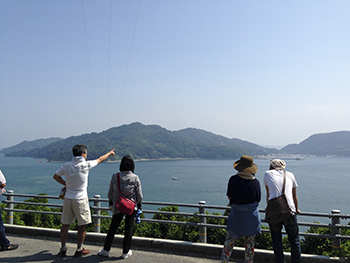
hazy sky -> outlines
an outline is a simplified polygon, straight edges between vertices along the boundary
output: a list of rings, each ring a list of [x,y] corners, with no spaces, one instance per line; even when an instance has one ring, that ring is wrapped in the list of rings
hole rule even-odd
[[[198,128],[231,138],[238,138],[262,145],[283,145],[300,142],[315,133],[323,133],[350,129],[350,1],[317,0],[299,1],[261,0],[250,1],[226,0],[113,0],[49,0],[0,0],[0,148],[8,147],[26,140],[54,137],[66,138],[70,136],[93,132],[100,132],[109,128],[138,121],[144,124],[157,124],[169,130],[178,130],[189,127]]]

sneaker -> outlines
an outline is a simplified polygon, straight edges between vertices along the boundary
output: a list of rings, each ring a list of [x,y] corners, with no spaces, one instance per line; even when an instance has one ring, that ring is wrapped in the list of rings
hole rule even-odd
[[[100,251],[96,254],[103,257],[109,257],[109,251],[107,251],[103,249],[99,250]]]
[[[125,254],[125,253],[122,254],[121,259],[125,259],[131,256],[132,255],[132,251],[130,250],[129,249],[128,253]]]
[[[78,251],[78,250],[75,252],[74,257],[81,257],[88,254],[90,251],[90,250],[83,248],[81,249],[83,250]]]
[[[60,249],[60,250],[58,254],[59,256],[64,257],[66,256],[67,249],[65,250]]]

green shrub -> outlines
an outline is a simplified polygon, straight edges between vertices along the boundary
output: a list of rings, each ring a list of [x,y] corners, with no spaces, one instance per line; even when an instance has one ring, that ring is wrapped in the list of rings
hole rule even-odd
[[[55,228],[61,228],[57,225],[58,221],[60,226],[60,215],[41,214],[35,213],[18,212],[14,212],[14,224],[21,225],[38,227]],[[51,208],[44,206],[32,205],[29,203],[41,203],[45,204],[48,203],[48,199],[44,197],[36,197],[23,201],[29,204],[18,204],[14,206],[14,209],[25,210],[41,211],[54,212],[61,212],[63,209]],[[40,193],[39,195],[46,196],[47,194]]]
[[[340,255],[339,255],[338,251],[334,251],[332,241],[331,239],[323,238],[319,238],[307,237],[301,242],[302,246],[302,252],[306,253],[322,255],[326,256],[341,256],[346,258],[350,258],[350,240],[346,239],[341,239]],[[325,235],[332,235],[332,229],[325,227],[321,227],[313,226],[305,233],[313,233]],[[350,235],[350,229],[341,229],[341,235]]]
[[[159,238],[199,242],[199,227],[184,224],[168,224],[152,223],[141,220],[140,224],[134,223],[134,235],[144,237]],[[61,215],[37,214],[22,212],[13,212],[13,224],[20,225],[61,229]],[[303,253],[314,254],[329,256],[338,256],[333,249],[331,239],[315,237],[306,237],[301,240],[301,248]],[[177,206],[160,207],[158,210],[175,213],[171,215],[159,214],[154,214],[153,219],[193,223],[199,223],[199,217],[193,216],[185,216],[178,214],[179,210]],[[62,212],[62,208],[52,208],[39,205],[32,205],[33,202],[47,204],[48,200],[45,196],[47,194],[38,194],[43,196],[29,199],[24,201],[27,204],[19,204],[14,206],[15,209],[41,211]],[[223,245],[226,237],[226,228],[207,228],[207,243]],[[256,236],[255,243],[256,248],[273,250],[270,233],[262,233]],[[305,233],[313,233],[325,235],[331,235],[332,229],[325,227],[312,226]],[[350,240],[341,239],[341,256],[350,258]],[[226,226],[228,220],[216,218],[207,218],[207,224],[220,225]],[[102,218],[100,224],[101,233],[107,233],[111,220]],[[290,251],[290,247],[287,235],[283,239],[283,245],[284,251]],[[4,209],[6,205],[1,202],[0,206],[2,210],[2,218],[6,224],[6,213]],[[123,220],[116,233],[123,235],[125,224]],[[235,246],[244,247],[244,239],[240,238]],[[350,229],[341,229],[341,235],[350,235]],[[93,222],[86,227],[88,232],[94,232]],[[70,230],[78,230],[77,222],[70,225]],[[105,211],[101,211],[101,215],[110,215]],[[229,208],[224,213],[225,216],[229,215]],[[268,229],[268,227],[262,225],[262,229]],[[220,215],[218,212],[211,215]],[[141,218],[145,218],[142,213]]]
[[[303,254],[304,253],[309,253],[321,255],[330,256],[332,253],[332,241],[328,239],[322,238],[305,237],[305,238],[301,240],[301,245]],[[311,228],[304,233],[315,233],[319,234],[330,235],[331,233],[331,229],[329,228],[313,226]],[[314,222],[317,223],[319,222]]]

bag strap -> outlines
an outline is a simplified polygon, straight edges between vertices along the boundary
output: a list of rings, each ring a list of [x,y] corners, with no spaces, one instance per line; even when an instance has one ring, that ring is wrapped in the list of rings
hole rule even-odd
[[[282,195],[284,195],[285,191],[286,178],[286,174],[284,170],[283,184]]]
[[[121,195],[121,191],[120,182],[120,173],[117,173],[117,180],[119,192],[120,196]]]
[[[122,194],[120,184],[120,173],[117,173],[117,182],[119,191],[119,195],[122,196]],[[134,200],[133,202],[135,202]]]

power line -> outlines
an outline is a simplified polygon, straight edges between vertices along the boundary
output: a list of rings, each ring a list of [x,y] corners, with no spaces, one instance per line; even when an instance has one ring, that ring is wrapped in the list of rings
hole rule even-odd
[[[111,36],[112,20],[113,0],[110,0],[110,12],[109,29],[109,35],[108,52],[108,63],[107,82],[106,99],[106,112],[105,116],[108,116],[109,108],[108,100],[109,96],[110,80],[110,62],[111,44]],[[107,119],[105,119],[105,127],[107,124]]]
[[[83,0],[81,0],[82,6],[83,19],[84,31],[86,47],[87,54],[88,66],[90,81],[90,87],[91,89],[93,109],[95,125],[96,127],[96,114],[95,103],[94,92],[92,82],[91,64],[90,61],[90,55],[87,36],[86,24],[85,13],[84,4]]]
[[[141,0],[139,0],[139,2],[136,17],[134,26],[133,31],[132,39],[129,51],[128,59],[127,64],[126,71],[123,82],[122,86],[122,90],[118,107],[116,117],[116,119],[118,119],[121,105],[126,84],[129,68],[131,56],[132,51],[134,42],[135,34],[136,31],[139,14],[141,2]]]

